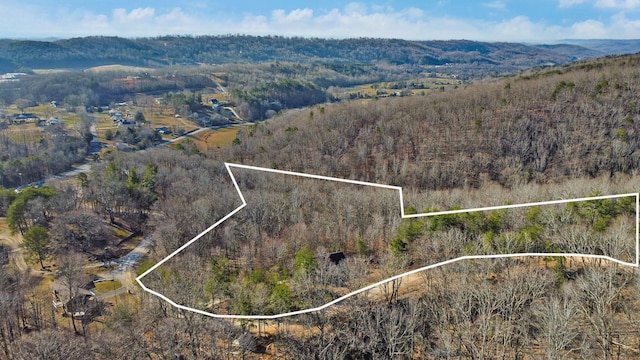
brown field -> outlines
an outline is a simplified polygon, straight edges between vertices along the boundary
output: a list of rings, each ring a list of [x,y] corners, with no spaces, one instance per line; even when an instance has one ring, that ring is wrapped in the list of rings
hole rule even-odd
[[[209,150],[214,150],[231,145],[237,134],[240,129],[239,127],[235,127],[231,128],[226,128],[215,130],[207,130],[201,131],[187,138],[194,143],[199,151],[205,152]]]
[[[157,127],[166,126],[170,128],[175,127],[179,127],[183,128],[186,132],[199,128],[199,126],[191,121],[182,117],[176,118],[173,109],[163,110],[159,109],[159,107],[153,107],[152,110],[143,112],[147,121],[151,122],[153,127]]]
[[[3,130],[8,136],[12,141],[18,142],[23,143],[21,142],[32,143],[38,141],[46,136],[42,128],[37,127],[34,123],[26,123],[19,125],[11,125],[6,129]]]

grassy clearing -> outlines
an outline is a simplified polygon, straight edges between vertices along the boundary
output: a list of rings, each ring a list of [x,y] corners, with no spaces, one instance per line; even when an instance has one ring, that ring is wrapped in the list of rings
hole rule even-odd
[[[237,127],[232,128],[225,128],[214,131],[203,132],[207,136],[205,140],[206,144],[210,147],[222,147],[231,145],[237,134],[240,129],[241,128]]]
[[[38,127],[33,123],[26,123],[28,124],[14,125],[10,125],[7,129],[3,130],[8,136],[10,140],[15,142],[22,143],[33,143],[39,141],[43,138],[49,136],[44,133],[43,129]]]
[[[108,65],[98,66],[86,69],[85,71],[90,72],[109,72],[113,71],[136,72],[149,71],[154,70],[150,68],[130,66],[114,64],[115,65]]]
[[[147,121],[151,122],[153,127],[160,127],[165,126],[170,128],[174,128],[181,127],[186,131],[190,131],[198,128],[196,124],[187,119],[180,117],[176,117],[173,109],[163,109],[159,106],[155,106],[150,109],[144,112],[145,117]]]
[[[40,75],[43,74],[51,74],[68,72],[71,70],[59,69],[32,69],[33,73],[36,74]]]
[[[337,88],[332,95],[339,97],[348,97],[352,95],[358,95],[366,97],[372,97],[379,96],[381,97],[392,96],[401,91],[398,87],[399,82],[407,85],[412,83],[424,85],[425,89],[416,88],[410,90],[412,95],[420,95],[435,91],[440,91],[444,88],[451,88],[459,85],[463,82],[459,80],[451,77],[421,77],[416,79],[394,82],[385,82],[366,84],[345,88]]]
[[[208,130],[202,131],[188,138],[195,144],[199,151],[205,152],[211,150],[219,149],[231,145],[241,127],[235,127],[231,128],[226,128],[215,130]]]
[[[210,104],[209,103],[211,99],[215,99],[219,101],[228,101],[229,97],[227,93],[203,93],[202,96],[203,103],[208,104]]]
[[[131,235],[131,232],[115,227],[114,226],[114,231],[116,236],[119,238],[124,239]]]
[[[122,287],[122,283],[118,280],[109,280],[105,281],[99,282],[95,284],[95,289],[94,291],[96,295],[102,295],[109,292],[113,291]]]

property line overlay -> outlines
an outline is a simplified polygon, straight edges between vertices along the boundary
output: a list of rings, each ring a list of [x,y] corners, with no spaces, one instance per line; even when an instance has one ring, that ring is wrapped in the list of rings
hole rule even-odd
[[[485,207],[442,211],[405,215],[402,187],[325,176],[260,167],[231,163],[224,163],[242,204],[212,225],[151,267],[135,279],[143,290],[160,298],[177,308],[214,318],[248,320],[267,320],[276,319],[324,310],[346,299],[388,283],[413,274],[465,260],[488,259],[523,257],[579,257],[608,260],[625,266],[640,267],[640,193],[632,193],[576,198]],[[317,307],[272,315],[247,315],[217,314],[179,304],[162,294],[145,286],[142,279],[150,273],[231,217],[248,205],[240,189],[231,168],[245,169],[308,178],[394,190],[398,191],[400,210],[400,214],[402,219],[464,213],[549,205],[627,197],[634,197],[636,213],[635,262],[627,262],[604,255],[573,253],[523,253],[463,256],[432,264],[393,276],[349,293]]]

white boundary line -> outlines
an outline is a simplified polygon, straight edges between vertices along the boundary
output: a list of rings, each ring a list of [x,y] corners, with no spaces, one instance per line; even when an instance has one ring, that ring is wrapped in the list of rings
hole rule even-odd
[[[215,318],[253,320],[275,319],[323,310],[348,298],[409,275],[460,261],[474,259],[489,259],[519,257],[573,256],[608,260],[622,265],[639,267],[640,263],[640,193],[632,193],[547,201],[476,208],[443,211],[405,215],[404,210],[403,195],[401,187],[303,173],[266,168],[230,163],[225,163],[226,169],[241,200],[242,204],[218,221],[144,272],[135,279],[144,290],[166,301],[177,308]],[[636,218],[636,246],[635,263],[630,263],[602,255],[571,253],[530,253],[479,255],[463,256],[415,269],[386,279],[351,292],[323,305],[313,308],[273,315],[234,315],[216,314],[178,304],[164,295],[146,287],[141,280],[147,275],[245,207],[247,203],[230,168],[236,168],[331,181],[395,190],[399,192],[401,218],[427,217],[439,215],[486,211],[495,210],[547,205],[625,197],[635,197]]]

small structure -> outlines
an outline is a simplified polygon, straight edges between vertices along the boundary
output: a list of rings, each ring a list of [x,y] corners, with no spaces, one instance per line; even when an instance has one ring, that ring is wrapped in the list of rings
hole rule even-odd
[[[200,115],[199,113],[196,121],[202,126],[204,127],[208,127],[212,125],[212,120],[210,116],[206,114]]]
[[[342,261],[346,259],[346,257],[344,253],[340,251],[341,252],[336,252],[328,254],[327,257],[328,260],[335,265],[337,265]]]
[[[7,74],[0,75],[0,82],[16,82],[20,80],[20,78],[28,76],[28,74],[26,73],[5,73]]]
[[[126,120],[122,120],[118,122],[118,127],[120,127],[131,128],[136,126],[136,124],[137,123]]]
[[[167,135],[172,133],[172,132],[168,127],[165,126],[161,127],[155,128],[155,131],[162,135]]]
[[[37,122],[40,120],[39,117],[33,114],[29,113],[21,113],[10,118],[10,120],[9,120],[11,124],[23,124],[29,121]]]

